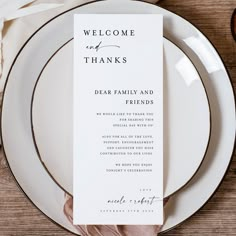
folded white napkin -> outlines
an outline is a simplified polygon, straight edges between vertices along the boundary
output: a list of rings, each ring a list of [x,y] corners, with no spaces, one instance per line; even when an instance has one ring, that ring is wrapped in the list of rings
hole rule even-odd
[[[30,6],[24,7],[25,6],[35,1],[36,0],[0,0],[0,77],[2,74],[2,69],[3,63],[2,65],[3,60],[2,47],[2,31],[4,26],[4,22],[35,13],[55,8],[60,6],[63,4],[56,4],[46,3],[38,4],[34,6]]]

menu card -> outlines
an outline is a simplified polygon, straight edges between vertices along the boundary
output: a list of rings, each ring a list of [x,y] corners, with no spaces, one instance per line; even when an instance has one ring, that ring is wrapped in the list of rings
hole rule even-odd
[[[74,18],[74,64],[73,95],[73,156],[74,160],[73,205],[73,216],[74,224],[98,225],[102,224],[113,225],[154,225],[163,223],[163,16],[155,14],[77,14]]]

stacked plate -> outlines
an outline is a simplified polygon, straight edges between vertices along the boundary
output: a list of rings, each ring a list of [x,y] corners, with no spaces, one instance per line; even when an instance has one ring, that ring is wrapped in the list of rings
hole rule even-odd
[[[73,190],[72,171],[72,109],[73,49],[73,14],[78,13],[131,13],[135,14],[144,13],[156,13],[164,15],[164,131],[164,189],[165,197],[172,196],[165,210],[166,220],[162,230],[165,231],[171,229],[190,217],[206,203],[218,187],[225,174],[230,162],[234,147],[236,123],[235,118],[235,101],[231,83],[226,70],[219,56],[211,44],[203,34],[190,23],[177,15],[154,5],[139,1],[99,1],[76,7],[57,16],[44,25],[32,35],[18,53],[10,70],[4,92],[1,124],[3,146],[10,167],[17,181],[25,193],[38,208],[51,219],[71,232],[79,234],[67,219],[63,212],[63,208],[65,201],[65,193],[72,195]]]

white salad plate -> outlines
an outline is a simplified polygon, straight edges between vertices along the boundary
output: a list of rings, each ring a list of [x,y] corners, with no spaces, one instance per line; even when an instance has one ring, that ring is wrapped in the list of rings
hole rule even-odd
[[[193,177],[203,160],[208,144],[210,132],[210,116],[208,100],[201,80],[197,71],[191,62],[181,50],[168,40],[164,38],[164,148],[164,197],[170,196],[182,187]],[[61,47],[50,59],[43,68],[37,81],[33,95],[32,102],[32,118],[33,136],[39,156],[43,164],[55,181],[67,192],[72,195],[73,193],[73,181],[72,128],[72,106],[73,102],[72,98],[73,90],[73,44],[74,40],[71,40]],[[52,36],[51,39],[55,42],[59,39]],[[183,163],[189,168],[182,168]],[[63,38],[63,34],[59,37]]]
[[[4,151],[13,174],[22,189],[35,206],[51,219],[66,229],[78,235],[78,232],[63,215],[63,207],[65,200],[65,193],[52,179],[39,160],[32,136],[31,117],[31,100],[35,84],[45,64],[58,49],[65,42],[61,34],[70,39],[73,34],[73,15],[80,12],[85,13],[158,13],[164,15],[164,36],[178,46],[192,60],[202,79],[208,95],[211,112],[211,135],[210,140],[205,158],[197,173],[187,185],[171,197],[165,209],[166,220],[163,226],[162,232],[171,229],[187,219],[201,208],[212,196],[221,182],[227,170],[233,153],[236,127],[235,116],[235,102],[231,82],[226,70],[219,56],[214,48],[204,35],[190,23],[177,15],[154,5],[138,1],[100,1],[83,5],[72,9],[51,20],[32,35],[17,55],[9,72],[4,92],[1,120],[1,133]],[[58,38],[57,42],[51,41],[52,34],[54,38]],[[189,168],[183,162],[180,168]],[[201,119],[201,113],[197,116]]]

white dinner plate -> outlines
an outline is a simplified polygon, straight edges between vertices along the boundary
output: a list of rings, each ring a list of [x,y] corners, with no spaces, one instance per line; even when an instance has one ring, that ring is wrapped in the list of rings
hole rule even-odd
[[[224,176],[231,159],[234,147],[236,123],[235,118],[235,101],[231,83],[225,68],[219,56],[211,44],[202,33],[187,21],[175,14],[154,5],[138,1],[100,1],[77,7],[53,19],[33,34],[17,55],[8,76],[4,91],[3,104],[1,119],[1,133],[4,151],[13,174],[24,192],[39,209],[46,215],[60,225],[74,233],[78,233],[63,214],[64,192],[52,179],[42,165],[37,155],[32,137],[31,122],[31,99],[35,83],[45,62],[49,60],[48,55],[52,55],[64,41],[60,39],[60,34],[65,34],[69,39],[73,31],[73,14],[78,12],[99,13],[159,13],[164,15],[164,35],[182,49],[192,60],[202,78],[209,97],[212,117],[211,123],[212,127],[211,137],[206,156],[198,172],[187,185],[170,199],[165,210],[166,220],[162,229],[163,231],[173,228],[191,216],[205,204],[216,190]],[[49,37],[53,34],[59,38],[57,44]],[[47,55],[43,54],[44,51],[48,51]],[[183,163],[183,168],[187,168]]]
[[[208,144],[210,132],[210,116],[208,100],[201,80],[195,68],[191,62],[181,50],[168,40],[164,38],[164,139],[164,196],[167,197],[173,194],[188,182],[196,172],[202,162]],[[72,117],[73,72],[73,40],[70,40],[53,55],[43,68],[37,81],[32,100],[32,123],[34,139],[39,155],[41,161],[52,177],[65,191],[72,195],[73,193],[73,183],[72,126]],[[52,35],[51,38],[55,43],[58,39]],[[183,164],[189,168],[182,168]],[[63,38],[63,34],[59,37]]]

